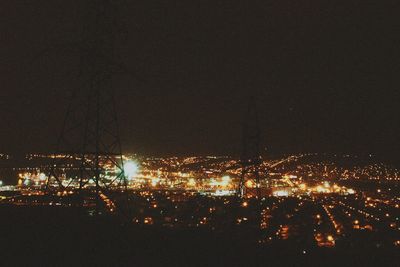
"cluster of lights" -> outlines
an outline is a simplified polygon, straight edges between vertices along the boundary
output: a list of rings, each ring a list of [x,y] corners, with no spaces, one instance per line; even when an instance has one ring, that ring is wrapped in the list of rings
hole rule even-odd
[[[347,205],[344,203],[340,201],[339,204],[340,204],[345,207],[349,209],[357,212],[363,215],[367,218],[371,218],[377,220],[375,221],[379,221],[381,220],[377,217],[371,214],[359,209],[357,209],[348,205]]]
[[[23,186],[28,186],[32,184],[36,185],[40,185],[45,183],[46,182],[48,177],[47,176],[45,173],[40,172],[34,173],[29,172],[25,172],[23,173],[19,173],[18,178],[19,176],[18,185],[20,186],[25,185]]]
[[[350,188],[347,188],[343,186],[339,186],[336,184],[331,185],[331,183],[327,181],[325,181],[315,186],[308,186],[304,183],[300,183],[298,186],[298,189],[303,192],[305,192],[308,194],[333,194],[331,193],[340,194],[344,194],[346,195],[351,194],[349,195],[355,194],[355,190]]]
[[[335,240],[333,236],[329,234],[327,235],[326,236],[321,233],[317,233],[315,236],[315,240],[317,241],[317,245],[320,247],[334,247],[336,244]]]
[[[107,209],[111,212],[114,212],[116,210],[116,206],[114,202],[110,199],[103,193],[100,193],[100,197],[102,201],[106,204]]]
[[[334,217],[329,210],[329,208],[325,205],[323,205],[323,207],[324,209],[331,221],[334,226],[335,229],[338,235],[339,234],[341,233],[341,226],[335,221]]]
[[[219,179],[213,178],[210,179],[209,185],[212,187],[216,187],[227,188],[232,187],[232,180],[230,176],[223,176],[223,177]]]

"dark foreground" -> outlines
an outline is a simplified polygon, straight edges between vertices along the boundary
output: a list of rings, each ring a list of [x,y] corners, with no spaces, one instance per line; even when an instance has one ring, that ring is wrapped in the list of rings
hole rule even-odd
[[[0,225],[0,244],[1,266],[132,266],[400,266],[400,253],[398,249],[360,248],[354,247],[348,248],[323,249],[315,247],[304,248],[304,244],[292,243],[288,241],[272,245],[258,245],[251,233],[240,232],[236,229],[228,229],[224,232],[214,232],[204,229],[169,229],[153,227],[143,227],[128,225],[117,219],[104,217],[95,218],[86,216],[78,210],[57,209],[57,208],[1,206],[0,211],[1,216]]]

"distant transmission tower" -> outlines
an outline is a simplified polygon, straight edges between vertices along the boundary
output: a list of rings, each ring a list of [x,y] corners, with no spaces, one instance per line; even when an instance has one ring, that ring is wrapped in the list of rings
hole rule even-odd
[[[95,196],[97,213],[101,203],[109,192],[121,187],[126,189],[127,183],[124,171],[124,165],[121,148],[112,81],[112,77],[118,70],[114,54],[115,42],[117,37],[116,24],[116,1],[108,0],[85,0],[85,21],[82,25],[78,47],[80,59],[78,86],[73,93],[64,122],[62,132],[58,140],[57,151],[53,158],[53,162],[47,185],[48,189],[66,192],[78,192]]]
[[[255,97],[251,96],[249,100],[243,123],[242,144],[242,150],[240,162],[242,170],[238,192],[239,197],[245,197],[248,193],[255,189],[256,189],[256,197],[261,199],[260,176],[260,166],[262,162],[260,154],[260,134],[258,112],[257,105]]]

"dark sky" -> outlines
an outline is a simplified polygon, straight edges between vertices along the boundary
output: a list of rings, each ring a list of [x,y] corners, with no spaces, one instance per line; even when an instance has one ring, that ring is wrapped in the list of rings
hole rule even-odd
[[[400,147],[399,95],[400,83],[400,19],[396,1],[315,0],[301,1],[276,0],[250,1],[215,0],[167,1],[128,1],[120,15],[127,31],[127,39],[118,45],[118,54],[128,70],[126,75],[117,76],[115,85],[124,151],[161,155],[168,154],[236,154],[240,149],[241,124],[248,94],[257,91],[264,146],[270,154],[305,151],[368,153],[381,153],[388,157],[397,155]],[[61,128],[61,124],[77,71],[78,56],[73,48],[77,30],[83,23],[79,16],[83,0],[1,0],[0,5],[0,124],[0,150],[10,152],[51,151]]]

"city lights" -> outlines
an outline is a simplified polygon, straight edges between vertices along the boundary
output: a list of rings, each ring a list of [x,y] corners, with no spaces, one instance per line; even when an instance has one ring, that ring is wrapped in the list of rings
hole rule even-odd
[[[214,229],[233,223],[239,227],[258,226],[265,236],[258,241],[262,244],[272,244],[277,240],[286,241],[309,232],[302,232],[303,222],[313,227],[313,240],[318,247],[332,249],[338,246],[337,240],[341,239],[354,231],[379,231],[384,224],[388,231],[396,231],[390,241],[393,246],[399,246],[394,239],[400,231],[398,224],[400,198],[387,196],[381,184],[380,193],[375,189],[366,192],[346,182],[350,178],[342,179],[351,172],[347,170],[335,176],[328,176],[328,167],[317,163],[308,163],[304,165],[298,165],[291,169],[286,164],[306,156],[302,155],[297,157],[291,156],[284,160],[266,162],[264,166],[274,166],[273,171],[265,169],[258,184],[252,176],[247,174],[243,189],[244,197],[237,199],[238,185],[242,174],[238,160],[214,157],[150,158],[137,161],[133,157],[125,156],[124,172],[128,180],[127,186],[128,194],[135,199],[135,204],[138,208],[132,223],[139,225],[160,226],[171,228],[190,227],[198,227]],[[53,199],[48,202],[38,199],[46,194],[44,189],[47,181],[47,173],[39,168],[18,170],[18,181],[16,186],[7,187],[6,190],[15,190],[21,197],[8,198],[0,195],[1,201],[18,205],[45,205],[58,207],[65,205],[60,199],[73,197],[79,192],[79,181],[67,173],[61,177],[62,187],[54,193],[59,199]],[[118,213],[118,203],[108,196],[108,192],[100,192],[100,199],[109,214]],[[109,180],[114,173],[109,164],[104,163],[105,178]],[[83,184],[83,190],[95,190],[96,184],[93,179]],[[87,208],[94,206],[93,198],[87,198],[85,204]],[[186,205],[197,211],[187,216],[188,209]],[[258,200],[255,188],[259,189],[262,199]],[[114,193],[122,192],[122,188],[114,187]],[[227,171],[229,166],[239,166]],[[240,210],[244,214],[235,214]],[[40,157],[32,155],[28,158]],[[217,165],[214,160],[220,160]]]

